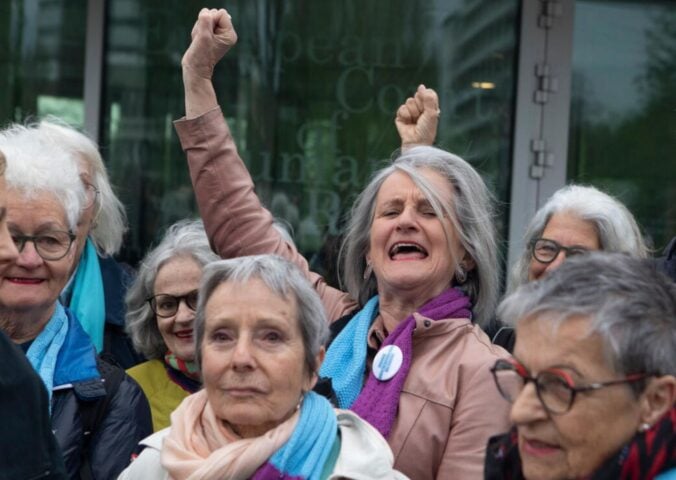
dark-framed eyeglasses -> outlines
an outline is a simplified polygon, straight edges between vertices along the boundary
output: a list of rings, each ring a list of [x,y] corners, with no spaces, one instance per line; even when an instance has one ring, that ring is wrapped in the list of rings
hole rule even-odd
[[[158,294],[147,299],[151,309],[158,316],[164,318],[174,316],[177,312],[182,300],[188,308],[193,311],[197,310],[198,296],[198,290],[194,290],[184,294],[186,295],[177,296],[166,294]]]
[[[87,182],[83,182],[85,187],[86,196],[85,198],[85,202],[83,205],[83,210],[86,210],[94,206],[100,193],[100,191],[92,184]]]
[[[561,245],[556,241],[544,238],[537,238],[530,242],[530,248],[532,256],[539,262],[546,264],[553,262],[557,257],[561,250],[565,251],[567,257],[578,255],[587,254],[589,251],[585,248],[577,246],[573,247],[565,247]]]
[[[611,386],[635,382],[651,376],[647,374],[635,374],[629,375],[625,378],[603,382],[595,382],[587,385],[577,386],[568,372],[560,369],[550,369],[541,371],[534,377],[530,375],[524,366],[514,360],[499,359],[491,369],[495,383],[502,397],[512,404],[528,382],[533,382],[537,396],[545,409],[549,414],[556,415],[564,414],[570,410],[578,393],[592,391]]]
[[[22,252],[27,242],[32,242],[37,253],[43,260],[50,261],[60,260],[67,255],[76,236],[70,232],[64,231],[51,231],[38,235],[25,235],[18,233],[11,233],[11,237],[18,251]]]

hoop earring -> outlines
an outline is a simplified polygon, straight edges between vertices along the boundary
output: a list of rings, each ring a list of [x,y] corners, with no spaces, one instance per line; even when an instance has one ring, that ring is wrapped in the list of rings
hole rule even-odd
[[[296,411],[300,410],[300,409],[305,398],[305,396],[307,392],[303,390],[301,390],[301,394],[297,405],[295,409]]]
[[[462,265],[459,265],[457,270],[455,273],[455,278],[457,283],[461,285],[465,283],[467,280],[467,273],[463,267]]]
[[[373,269],[370,263],[367,263],[365,270],[363,274],[363,279],[367,281],[372,274],[373,272]]]

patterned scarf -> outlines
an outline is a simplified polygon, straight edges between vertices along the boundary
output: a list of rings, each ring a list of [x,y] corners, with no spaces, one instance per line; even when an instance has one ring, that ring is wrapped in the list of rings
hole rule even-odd
[[[364,388],[362,387],[366,361],[366,348],[368,331],[378,312],[378,300],[375,296],[365,306],[349,323],[334,340],[327,353],[325,361],[320,371],[320,376],[331,378],[341,408],[349,408],[373,425],[386,439],[389,434],[397,412],[400,395],[411,365],[412,357],[413,332],[415,328],[415,320],[412,313],[393,330],[380,347],[380,351],[391,345],[398,347],[403,356],[401,365],[392,378],[380,380],[370,371]],[[471,302],[464,292],[456,288],[450,288],[431,300],[420,308],[418,314],[433,320],[451,318],[471,318]]]
[[[165,354],[164,360],[166,364],[173,369],[180,372],[192,380],[201,381],[201,375],[198,367],[196,362],[188,361],[183,360],[179,358],[173,352],[169,351]]]
[[[31,344],[26,353],[27,358],[42,380],[47,390],[49,398],[50,411],[51,413],[51,400],[58,355],[65,341],[68,330],[68,320],[64,307],[58,301],[51,318],[40,333]]]
[[[161,457],[162,464],[173,480],[193,480],[250,479],[260,480],[272,478],[284,480],[319,480],[338,433],[336,414],[326,399],[312,392],[306,394],[298,412],[281,424],[259,437],[244,439],[238,437],[217,418],[208,401],[206,391],[203,390],[186,398],[171,416],[172,427],[164,442]]]
[[[617,453],[600,466],[598,470],[585,480],[651,480],[660,478],[660,474],[668,473],[673,475],[676,468],[676,405],[651,428],[645,432],[638,433]],[[488,443],[485,467],[485,480],[524,480],[518,448],[518,435],[515,427],[509,433],[491,438]]]

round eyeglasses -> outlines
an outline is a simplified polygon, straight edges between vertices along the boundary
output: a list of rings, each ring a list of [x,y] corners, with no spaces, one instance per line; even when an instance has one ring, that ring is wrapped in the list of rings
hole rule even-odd
[[[530,376],[525,367],[518,362],[501,359],[495,363],[491,370],[496,385],[501,395],[512,404],[528,382],[533,382],[537,396],[547,412],[554,415],[564,414],[572,408],[577,393],[596,390],[610,386],[635,382],[650,376],[646,374],[633,374],[621,379],[604,382],[597,382],[582,386],[575,386],[574,382],[569,373],[560,369],[550,369],[539,372],[535,377]]]
[[[539,238],[534,240],[530,244],[531,254],[538,262],[546,264],[553,262],[557,257],[561,250],[565,251],[567,257],[589,253],[587,249],[578,246],[574,247],[565,247],[556,242],[556,241],[544,238]]]
[[[198,292],[196,289],[181,296],[177,296],[166,294],[159,294],[149,298],[147,300],[152,310],[157,316],[165,318],[174,316],[178,311],[181,301],[183,301],[190,310],[195,311],[197,307],[198,299]]]
[[[22,252],[27,242],[32,242],[37,253],[43,260],[50,261],[60,260],[67,255],[76,236],[70,232],[64,231],[53,231],[34,236],[11,233],[11,237],[18,251]]]

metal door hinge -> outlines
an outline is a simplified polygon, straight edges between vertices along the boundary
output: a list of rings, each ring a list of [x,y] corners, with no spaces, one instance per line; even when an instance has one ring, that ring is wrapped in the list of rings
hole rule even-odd
[[[533,139],[531,142],[531,150],[534,154],[534,160],[530,168],[530,174],[531,178],[542,178],[544,175],[544,171],[545,167],[550,167],[554,165],[554,154],[548,151],[545,140],[541,139]]]
[[[546,63],[538,63],[535,67],[535,75],[537,79],[537,87],[534,93],[534,100],[536,103],[543,104],[548,101],[550,93],[556,93],[558,90],[558,78],[550,74],[550,66]]]
[[[553,26],[555,18],[561,17],[563,13],[563,9],[562,2],[558,0],[542,0],[542,11],[538,18],[538,25],[540,28],[547,29],[551,28]]]

